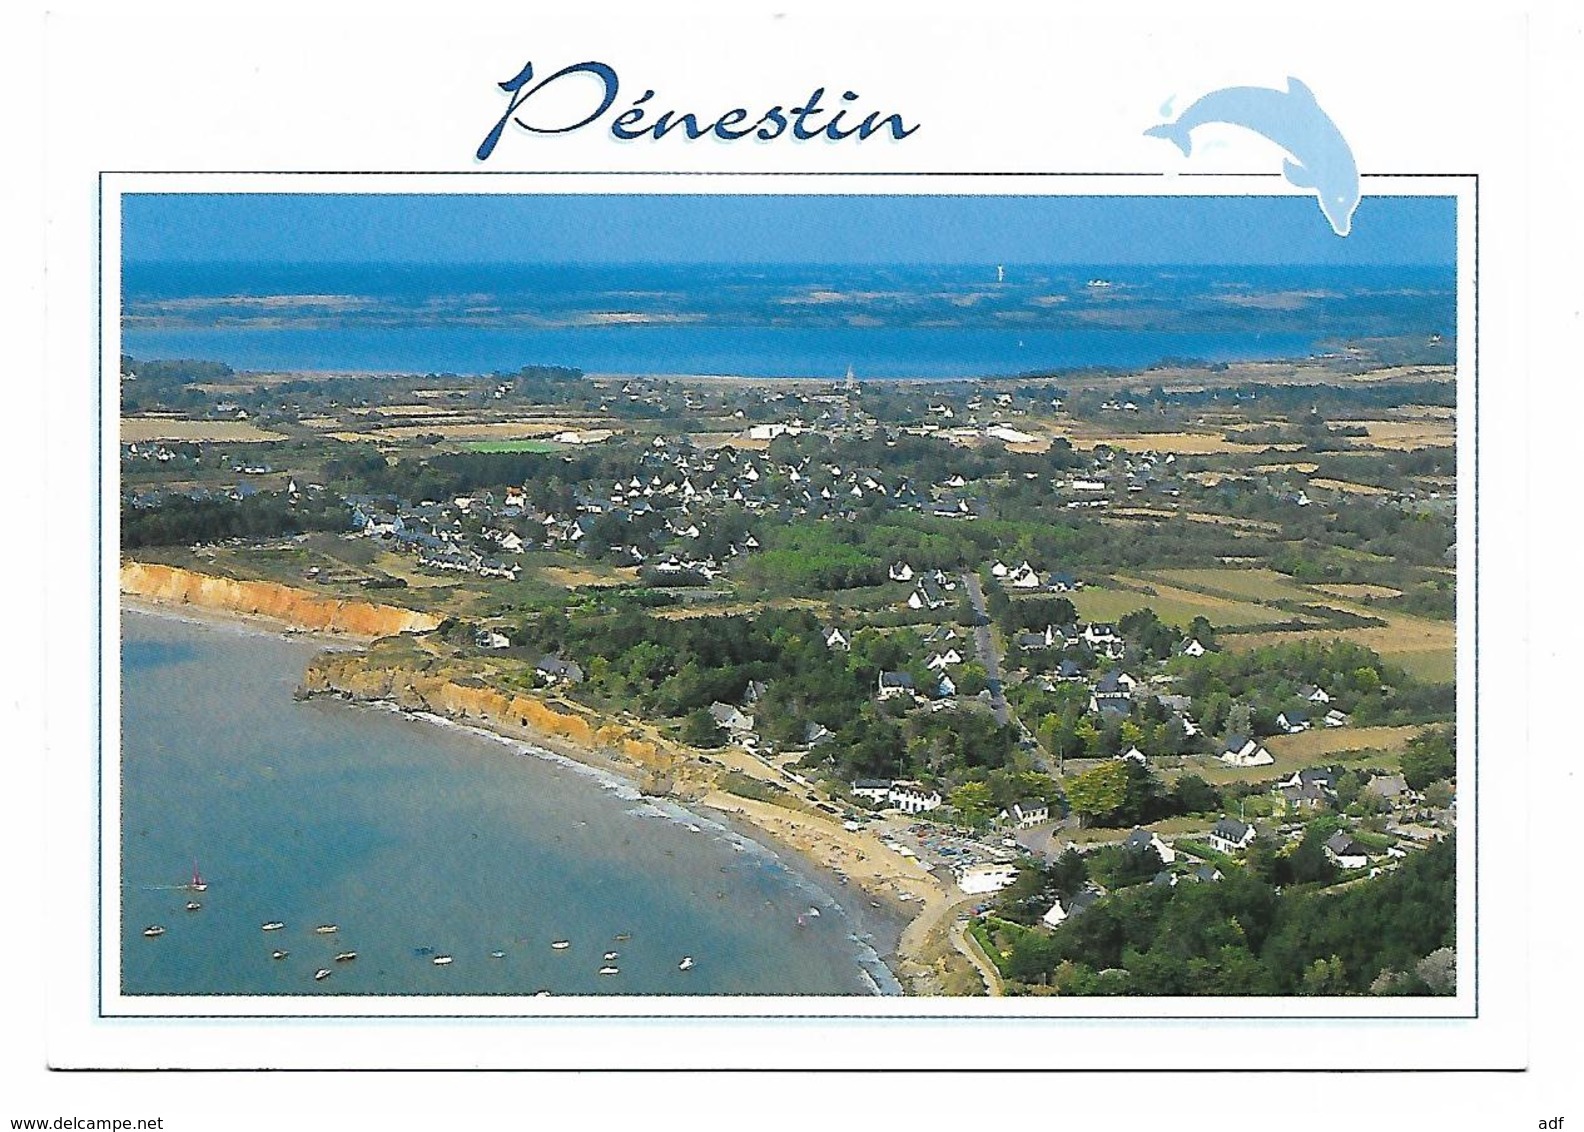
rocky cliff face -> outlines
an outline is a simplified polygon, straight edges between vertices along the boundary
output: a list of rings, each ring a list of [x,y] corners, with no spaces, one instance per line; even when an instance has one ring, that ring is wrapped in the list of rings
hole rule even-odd
[[[371,638],[432,629],[440,623],[434,615],[376,603],[336,599],[268,581],[239,581],[161,565],[127,562],[120,569],[121,592],[166,604],[183,605],[275,619],[308,630]]]
[[[379,643],[368,653],[322,653],[310,663],[298,692],[301,696],[336,695],[357,701],[391,703],[405,710],[425,712],[555,748],[562,742],[572,749],[562,751],[576,758],[597,755],[630,771],[647,794],[690,793],[691,768],[673,752],[627,728],[569,708],[560,710],[533,696],[510,693],[482,685],[474,677],[449,671],[443,662],[413,666],[409,658],[387,659]]]

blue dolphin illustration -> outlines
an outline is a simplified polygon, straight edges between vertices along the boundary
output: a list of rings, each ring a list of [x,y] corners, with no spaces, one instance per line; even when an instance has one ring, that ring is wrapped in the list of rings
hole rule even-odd
[[[1188,157],[1192,149],[1191,131],[1209,122],[1234,124],[1262,135],[1285,150],[1291,157],[1284,161],[1284,175],[1296,187],[1314,189],[1322,211],[1338,236],[1347,236],[1360,196],[1358,172],[1350,147],[1305,83],[1289,76],[1287,91],[1258,87],[1230,87],[1208,93],[1191,104],[1172,122],[1147,129],[1145,135],[1169,139]]]

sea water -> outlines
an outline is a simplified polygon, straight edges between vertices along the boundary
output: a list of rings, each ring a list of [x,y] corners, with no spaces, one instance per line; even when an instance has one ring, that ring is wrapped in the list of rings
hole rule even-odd
[[[846,995],[896,992],[897,986],[854,921],[808,874],[709,818],[639,795],[619,779],[503,741],[390,711],[327,700],[296,701],[292,693],[317,644],[239,627],[198,623],[127,610],[122,616],[121,855],[121,986],[126,995],[556,995]],[[208,887],[200,894],[184,889],[195,863]],[[167,928],[157,939],[142,935],[154,923]]]
[[[590,373],[842,378],[951,378],[1019,375],[1082,367],[1143,368],[1172,359],[1211,362],[1304,357],[1357,337],[1452,334],[1456,292],[1450,269],[1420,267],[1013,265],[1000,282],[989,265],[589,264],[285,264],[133,262],[123,272],[122,350],[140,358],[199,358],[226,362],[237,369],[455,373],[512,372],[525,365],[565,365]]]

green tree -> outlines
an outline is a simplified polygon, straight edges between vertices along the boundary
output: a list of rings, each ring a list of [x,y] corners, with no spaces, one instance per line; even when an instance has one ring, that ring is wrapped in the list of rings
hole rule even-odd
[[[1118,760],[1108,762],[1067,780],[1064,789],[1073,812],[1079,814],[1081,825],[1103,824],[1127,804],[1130,779],[1127,762]]]
[[[706,748],[720,747],[724,742],[724,733],[706,708],[699,708],[689,713],[684,719],[682,729],[682,740],[690,746]]]
[[[989,784],[970,780],[949,793],[948,801],[965,824],[977,828],[987,825],[997,812]]]

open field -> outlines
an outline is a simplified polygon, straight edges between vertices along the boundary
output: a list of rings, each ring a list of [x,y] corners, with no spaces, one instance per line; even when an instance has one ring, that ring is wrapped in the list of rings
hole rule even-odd
[[[1091,585],[1069,596],[1083,619],[1094,621],[1114,621],[1128,613],[1148,606],[1164,621],[1185,628],[1198,616],[1205,616],[1213,625],[1224,626],[1257,625],[1291,618],[1290,614],[1259,605],[1202,594],[1141,578],[1121,578],[1124,582],[1135,583],[1153,593]]]
[[[1102,445],[1131,452],[1153,451],[1165,454],[1192,455],[1256,452],[1267,446],[1230,443],[1219,433],[1164,432],[1160,433],[1121,432],[1113,430],[1103,431],[1059,427],[1053,430],[1056,436],[1066,438],[1076,449],[1085,450]]]
[[[1158,579],[1195,591],[1258,602],[1285,600],[1312,602],[1315,595],[1285,575],[1266,568],[1200,568],[1151,571],[1144,576],[1149,580]],[[1279,610],[1270,610],[1265,620],[1281,620],[1286,616]]]
[[[1389,586],[1360,583],[1340,583],[1336,584],[1316,584],[1311,588],[1325,594],[1351,600],[1357,600],[1365,598],[1392,598],[1400,596],[1403,591]]]
[[[204,420],[191,420],[163,417],[140,416],[120,418],[120,438],[123,443],[139,443],[151,441],[192,442],[228,442],[243,443],[285,440],[284,434],[264,430],[246,421]]]
[[[1363,484],[1348,481],[1322,478],[1315,478],[1310,480],[1311,487],[1336,491],[1349,494],[1376,496],[1383,496],[1392,494],[1390,490],[1373,485]]]
[[[493,441],[472,441],[462,445],[465,451],[489,454],[536,453],[547,453],[561,451],[565,446],[556,442],[533,439]]]
[[[603,567],[596,563],[584,563],[576,566],[543,566],[538,571],[539,577],[549,583],[570,589],[581,586],[596,587],[608,587],[630,584],[637,580],[638,570],[633,567]]]
[[[1377,652],[1387,661],[1426,681],[1447,682],[1455,678],[1455,623],[1403,614],[1337,599],[1367,596],[1394,596],[1399,592],[1386,587],[1358,586],[1308,587],[1270,569],[1208,568],[1152,571],[1136,580],[1157,590],[1175,613],[1170,616],[1153,600],[1139,595],[1138,607],[1152,604],[1163,620],[1186,625],[1177,619],[1190,603],[1196,603],[1212,624],[1230,627],[1290,620],[1293,615],[1278,607],[1256,603],[1287,601],[1327,607],[1388,622],[1385,626],[1342,629],[1323,628],[1227,636],[1224,647],[1236,651],[1309,639],[1327,642],[1339,638],[1355,641]],[[1213,610],[1233,610],[1237,621]],[[1119,609],[1114,616],[1130,611],[1113,598]]]
[[[1412,738],[1423,730],[1420,725],[1370,727],[1317,728],[1291,735],[1274,736],[1265,741],[1266,748],[1276,757],[1288,756],[1302,760],[1314,760],[1328,755],[1352,751],[1371,750],[1400,752]]]
[[[1368,431],[1368,436],[1352,438],[1354,447],[1396,450],[1409,450],[1427,447],[1447,447],[1455,443],[1455,420],[1447,418],[1420,417],[1413,419],[1383,420],[1377,419],[1333,422],[1339,426],[1362,427]]]

